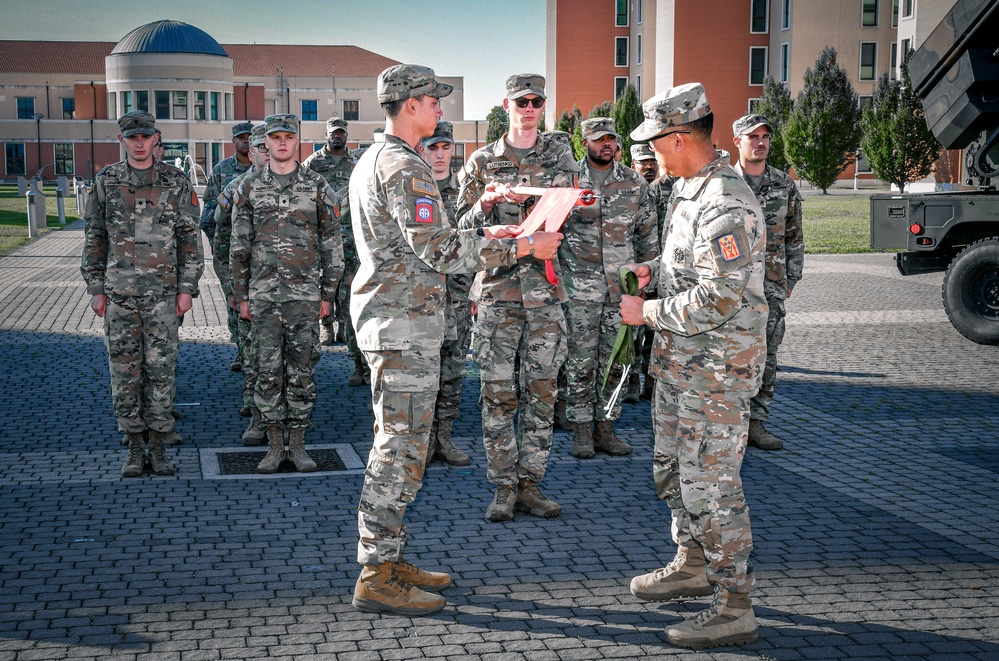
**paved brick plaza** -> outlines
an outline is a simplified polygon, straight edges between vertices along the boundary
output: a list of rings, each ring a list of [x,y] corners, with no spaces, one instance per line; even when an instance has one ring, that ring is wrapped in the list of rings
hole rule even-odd
[[[316,375],[320,393],[307,443],[338,447],[349,470],[302,476],[220,476],[216,450],[238,450],[246,420],[237,414],[241,376],[227,370],[232,357],[220,294],[209,262],[200,296],[183,328],[177,387],[184,445],[169,450],[179,470],[175,477],[119,478],[124,453],[112,417],[105,352],[78,270],[83,228],[79,222],[0,261],[0,459],[0,659],[334,659],[345,661],[410,659],[557,660],[605,659],[999,659],[999,348],[974,345],[953,331],[940,307],[940,274],[901,278],[889,255],[807,256],[804,280],[788,303],[789,317],[772,427],[787,443],[783,453],[748,452],[743,472],[755,530],[756,608],[762,638],[752,647],[696,653],[672,648],[661,635],[665,625],[702,608],[704,601],[641,604],[627,592],[630,578],[667,562],[673,555],[665,506],[653,496],[649,403],[627,404],[620,427],[637,452],[630,457],[577,460],[568,455],[569,434],[558,431],[544,488],[565,507],[560,519],[540,520],[521,515],[506,525],[481,519],[492,493],[485,480],[474,369],[470,364],[457,442],[474,456],[471,468],[434,466],[409,513],[409,560],[454,574],[446,610],[424,619],[360,614],[349,605],[357,570],[355,508],[363,476],[355,463],[366,458],[372,430],[366,390],[342,386],[353,366],[341,346],[325,350]]]

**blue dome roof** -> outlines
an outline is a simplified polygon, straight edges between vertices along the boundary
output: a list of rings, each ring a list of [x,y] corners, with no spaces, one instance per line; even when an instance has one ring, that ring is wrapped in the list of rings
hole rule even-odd
[[[111,54],[154,52],[161,53],[192,53],[228,57],[227,53],[216,40],[201,29],[179,21],[162,20],[139,27],[128,34],[117,43]]]

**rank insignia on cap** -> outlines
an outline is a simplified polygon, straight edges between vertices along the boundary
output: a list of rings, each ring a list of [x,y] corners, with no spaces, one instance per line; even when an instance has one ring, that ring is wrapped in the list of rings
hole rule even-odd
[[[413,178],[413,188],[414,192],[432,195],[436,195],[436,189],[434,184],[418,178]]]
[[[432,222],[433,216],[433,200],[426,198],[417,198],[415,201],[415,205],[416,221],[422,223],[428,223]]]
[[[730,262],[739,258],[741,255],[737,242],[733,234],[726,234],[717,239],[719,247],[721,251],[722,259],[726,262]]]

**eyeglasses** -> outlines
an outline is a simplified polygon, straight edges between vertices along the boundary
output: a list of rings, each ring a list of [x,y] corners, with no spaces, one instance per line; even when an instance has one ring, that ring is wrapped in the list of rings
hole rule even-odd
[[[268,149],[266,146],[262,145],[257,145],[259,146],[254,147],[258,152],[263,153],[268,153]]]
[[[514,100],[518,108],[526,108],[530,104],[534,108],[538,109],[542,107],[545,103],[545,99],[538,97],[530,99],[524,98],[522,97]]]
[[[676,130],[674,131],[670,131],[666,132],[654,137],[649,141],[656,140],[675,134],[689,134],[693,131],[689,130]]]

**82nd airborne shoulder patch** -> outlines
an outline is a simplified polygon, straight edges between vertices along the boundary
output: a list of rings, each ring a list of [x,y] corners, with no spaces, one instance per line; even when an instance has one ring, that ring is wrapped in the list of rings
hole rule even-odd
[[[418,223],[431,223],[433,219],[433,215],[434,201],[428,198],[421,197],[415,200],[415,218]]]

